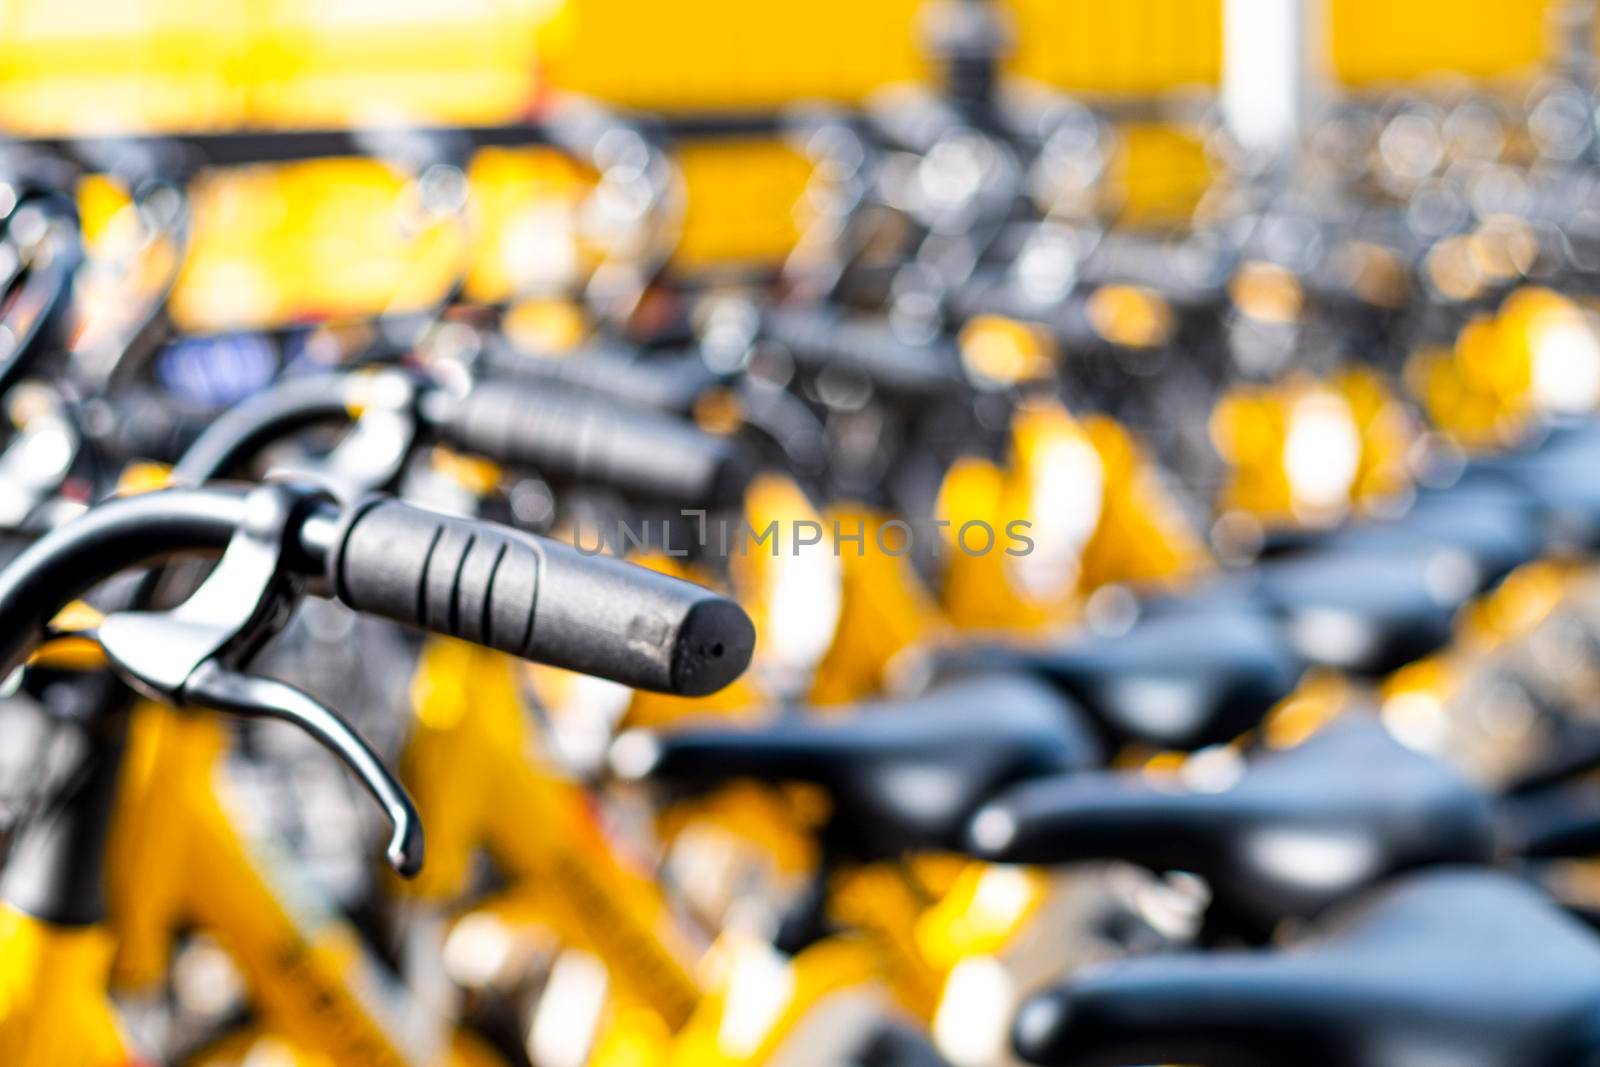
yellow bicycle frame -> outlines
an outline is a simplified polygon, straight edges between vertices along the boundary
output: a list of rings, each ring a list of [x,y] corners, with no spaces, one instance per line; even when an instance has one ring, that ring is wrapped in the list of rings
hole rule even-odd
[[[8,905],[0,904],[0,1061],[15,1067],[118,1067],[132,1063],[106,992],[113,951],[113,939],[104,926],[67,927],[45,922]]]
[[[108,850],[111,923],[117,941],[110,974],[114,986],[137,988],[156,982],[164,975],[176,930],[193,925],[211,934],[239,965],[265,1029],[297,1049],[349,1067],[492,1067],[499,1059],[465,1035],[456,1034],[434,1011],[421,1010],[400,984],[386,979],[367,956],[356,932],[327,909],[309,886],[291,881],[288,866],[270,862],[241,836],[215,789],[226,733],[215,718],[144,703],[134,710],[117,814]]]
[[[513,663],[505,656],[458,642],[435,638],[425,645],[414,681],[415,730],[402,761],[402,774],[429,832],[429,861],[412,887],[422,897],[443,903],[458,900],[466,887],[471,860],[480,849],[488,851],[514,883],[506,893],[559,932],[565,944],[588,950],[606,963],[614,987],[625,1004],[654,1014],[672,1031],[692,1014],[701,993],[689,967],[699,953],[673,929],[672,919],[649,872],[628,866],[607,843],[581,787],[542,770],[525,724]]]
[[[846,931],[809,945],[789,960],[762,946],[745,945],[742,952],[759,961],[752,976],[736,960],[725,966],[696,1013],[671,1044],[647,1062],[668,1067],[751,1067],[771,1060],[792,1044],[816,1040],[807,1024],[826,1015],[830,1002],[849,997],[872,1001],[879,1016],[905,1015],[926,1026],[934,1021],[953,971],[964,959],[997,954],[1015,940],[1041,908],[1049,891],[1046,877],[1034,871],[1011,871],[1019,883],[1003,907],[995,908],[982,887],[991,866],[954,857],[927,857],[909,861],[909,868],[882,862],[839,873],[831,883],[829,915]],[[765,1013],[754,1019],[742,993],[746,984],[763,983],[780,991]]]
[[[1176,583],[1200,573],[1206,565],[1205,549],[1155,474],[1151,462],[1130,434],[1114,421],[1097,415],[1079,420],[1056,402],[1035,402],[1023,406],[1014,416],[1005,465],[970,456],[952,465],[940,490],[939,516],[948,522],[947,564],[941,595],[946,615],[961,628],[1032,631],[1072,622],[1082,598],[1106,583],[1156,585]],[[971,522],[986,525],[994,540],[981,531],[970,539],[961,530]]]
[[[822,1002],[845,991],[882,986],[886,1001],[917,1018],[932,1019],[950,967],[972,953],[992,951],[1024,924],[1044,889],[1030,874],[1025,903],[1003,919],[983,912],[975,886],[985,865],[945,859],[916,862],[922,896],[893,865],[871,865],[839,875],[830,889],[834,916],[851,934],[818,942],[784,963],[787,993],[752,1036],[744,1025],[730,1038],[729,1012],[742,1010],[729,995],[744,979],[727,960],[759,950],[737,934],[725,935],[706,951],[698,951],[678,925],[655,879],[619,853],[598,825],[582,788],[542,769],[520,702],[514,666],[499,654],[437,638],[427,643],[413,684],[417,726],[401,767],[429,831],[430,861],[413,886],[420,896],[443,903],[459,900],[467,886],[473,855],[486,849],[514,884],[476,909],[550,929],[563,947],[587,952],[605,965],[613,994],[591,1051],[591,1064],[757,1064],[790,1039]]]

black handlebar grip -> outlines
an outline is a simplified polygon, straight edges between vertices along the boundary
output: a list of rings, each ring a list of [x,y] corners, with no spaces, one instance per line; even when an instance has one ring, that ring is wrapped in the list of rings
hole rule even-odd
[[[639,359],[628,346],[599,344],[556,358],[539,357],[501,343],[479,358],[492,374],[522,381],[548,383],[595,393],[617,401],[680,415],[690,414],[696,402],[713,388],[724,383],[728,377],[710,369],[696,352],[663,353]]]
[[[480,383],[433,422],[436,431],[447,443],[504,464],[530,466],[551,479],[607,486],[634,498],[665,501],[692,508],[737,503],[753,473],[753,463],[736,441],[708,433],[671,415],[619,403],[591,392],[551,384],[492,380]]]
[[[492,523],[428,511],[388,498],[375,498],[349,509],[327,558],[327,573],[337,599],[355,609],[534,660],[645,689],[695,696],[715,692],[734,680],[747,666],[755,643],[752,622],[737,604],[704,588],[614,558],[584,554],[572,547]]]
[[[857,371],[881,389],[908,395],[942,395],[966,385],[957,350],[949,343],[937,342],[924,345],[909,344],[897,338],[885,323],[841,318],[828,311],[792,308],[770,310],[762,319],[762,335],[788,349],[798,364],[818,371],[830,365],[843,365]]]

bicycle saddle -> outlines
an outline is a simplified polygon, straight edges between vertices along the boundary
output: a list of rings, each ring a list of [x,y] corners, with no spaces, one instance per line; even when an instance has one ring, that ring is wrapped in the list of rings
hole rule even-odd
[[[1263,556],[1274,558],[1315,549],[1334,549],[1376,553],[1437,548],[1456,549],[1471,558],[1478,580],[1478,591],[1491,587],[1512,570],[1539,557],[1546,549],[1546,537],[1533,496],[1507,482],[1483,482],[1442,490],[1423,490],[1406,513],[1393,521],[1365,521],[1344,525],[1332,530],[1288,530],[1271,533]]]
[[[1592,426],[1555,432],[1539,447],[1474,459],[1468,466],[1457,486],[1496,484],[1514,487],[1530,496],[1557,537],[1585,550],[1600,547],[1600,484],[1591,476],[1600,464],[1600,434]]]
[[[1085,636],[1054,646],[973,645],[946,653],[937,663],[938,670],[1004,669],[1025,671],[1050,683],[1085,708],[1113,747],[1132,742],[1188,750],[1226,741],[1257,725],[1270,708],[1294,689],[1305,666],[1271,618],[1243,600],[1166,609],[1156,606],[1122,636]]]
[[[1406,514],[1391,522],[1354,524],[1331,536],[1329,545],[1358,550],[1378,550],[1394,547],[1408,548],[1444,547],[1458,550],[1470,556],[1480,576],[1479,592],[1493,585],[1512,570],[1539,557],[1545,549],[1545,536],[1525,494],[1512,488],[1477,488],[1423,492]]]
[[[1329,923],[1316,937],[1282,951],[1175,954],[1128,959],[1097,969],[1026,1002],[1016,1016],[1012,1038],[1019,1055],[1032,1063],[1065,1065],[1198,1064],[1207,1067],[1248,1067],[1288,1063],[1317,1067],[1563,1067],[1600,1062],[1600,938],[1526,884],[1498,871],[1454,868],[1418,873],[1374,891]]]
[[[1157,783],[1137,772],[1096,772],[1025,782],[995,797],[972,821],[970,852],[992,861],[1049,864],[1095,859],[1123,859],[1160,871],[1183,870],[1205,877],[1220,912],[1252,934],[1268,933],[1282,918],[1314,916],[1352,892],[1396,872],[1430,863],[1488,863],[1494,853],[1491,803],[1446,766],[1400,744],[1377,722],[1354,719],[1334,724],[1296,748],[1255,758],[1232,786],[1217,792],[1190,791]]]
[[[1080,722],[1081,712],[1044,684],[1021,675],[992,675],[955,682],[913,699],[858,705],[846,719],[821,713],[790,716],[757,728],[692,728],[667,734],[632,734],[619,738],[612,762],[622,776],[706,789],[738,779],[807,782],[824,788],[833,805],[826,841],[842,855],[864,860],[892,857],[911,850],[951,849],[963,843],[965,824],[977,807],[1001,788],[1026,778],[1063,773],[1097,764],[1099,747]]]
[[[1375,677],[1386,674],[1449,643],[1455,613],[1484,583],[1483,575],[1470,556],[1456,549],[1394,545],[1370,550],[1333,546],[1267,562],[1259,567],[1249,593],[1283,620],[1291,645],[1311,663]]]
[[[845,1067],[951,1067],[948,1063],[918,1030],[909,1025],[895,1021],[886,1021],[852,1057]]]
[[[1500,797],[1497,803],[1498,835],[1505,851],[1524,858],[1590,858],[1600,847],[1600,785],[1590,773],[1568,781],[1548,781],[1536,788],[1518,789]]]

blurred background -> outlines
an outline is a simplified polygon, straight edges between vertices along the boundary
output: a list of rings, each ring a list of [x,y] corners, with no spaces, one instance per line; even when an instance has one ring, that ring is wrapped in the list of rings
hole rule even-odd
[[[729,0],[641,4],[618,0],[255,0],[223,5],[191,0],[3,0],[0,20],[0,134],[14,139],[409,127],[513,127],[537,119],[564,95],[581,95],[612,107],[695,118],[719,136],[684,139],[673,147],[685,190],[673,256],[682,267],[781,262],[804,230],[809,163],[803,151],[760,118],[807,106],[859,106],[898,85],[941,78],[940,34],[961,34],[962,4],[901,0],[756,5]],[[1295,5],[1149,0],[1110,5],[1082,0],[996,0],[980,32],[999,34],[1003,72],[1086,101],[1115,121],[1108,176],[1096,193],[1123,225],[1164,225],[1188,218],[1222,162],[1213,134],[1228,98],[1242,123],[1272,123],[1289,101],[1271,87],[1288,62],[1307,85],[1371,100],[1397,92],[1460,97],[1468,82],[1520,105],[1562,62],[1575,34],[1565,4],[1546,0],[1316,1],[1298,13],[1304,56],[1292,56],[1259,11]],[[192,190],[192,231],[169,307],[181,330],[215,330],[431,303],[470,257],[464,289],[471,300],[501,300],[549,286],[584,255],[570,209],[595,177],[563,153],[519,144],[510,130],[464,160],[477,212],[468,250],[417,214],[408,177],[372,155],[278,161],[260,157],[326,155],[313,141],[212,147]],[[126,192],[113,177],[82,181],[81,206],[91,239],[112,240]],[[1250,72],[1230,83],[1228,57]]]
[[[1600,411],[1600,148],[1594,0],[671,0],[0,0],[0,220],[32,177],[74,196],[89,254],[75,275],[66,334],[73,389],[90,398],[83,433],[109,455],[170,459],[240,399],[314,371],[401,365],[427,373],[442,395],[567,367],[576,382],[750,446],[767,475],[729,508],[751,522],[827,520],[879,533],[879,551],[693,558],[690,575],[740,591],[761,635],[751,675],[713,701],[690,703],[546,671],[521,677],[563,775],[602,781],[613,734],[706,712],[757,718],[769,709],[846,704],[915,685],[913,652],[963,632],[1123,639],[1136,625],[1141,598],[1301,551],[1341,524],[1416,514],[1456,535],[1457,513],[1428,511],[1475,458],[1537,437],[1548,420]],[[1462,611],[1467,638],[1423,659],[1404,619],[1381,666],[1308,658],[1382,683],[1385,725],[1496,780],[1537,741],[1533,705],[1589,704],[1600,672],[1600,594],[1586,584],[1547,664],[1505,634],[1532,628],[1567,590],[1568,572],[1531,569],[1488,609]],[[382,898],[363,844],[375,838],[338,767],[287,759],[255,730],[240,773],[274,829],[351,914]],[[566,537],[576,516],[657,517],[687,503],[583,492],[471,447],[470,432],[407,467],[407,496]],[[306,611],[284,672],[333,697],[386,756],[403,750],[407,648],[321,606]],[[69,447],[26,446],[0,465],[0,516],[92,496]],[[1025,558],[969,554],[933,537],[903,564],[880,535],[900,519],[1031,523],[1039,550]],[[532,985],[536,967],[509,936],[445,948],[448,977],[463,988]],[[778,915],[732,860],[693,856],[681,867],[699,874],[711,931],[747,899]],[[1265,734],[1303,739],[1347,694],[1314,671]],[[954,982],[939,1043],[960,1063],[992,1062],[988,1046],[970,1053],[969,989]],[[1573,494],[1595,516],[1587,454],[1554,466],[1542,491]],[[1473,586],[1421,592],[1442,643]],[[212,965],[185,996],[219,1018],[236,1007]],[[1152,748],[1130,745],[1127,766],[1189,767]],[[810,859],[798,846],[782,854],[785,895]],[[1527,674],[1532,697],[1514,704],[1494,682]],[[1240,755],[1210,739],[1211,767],[1238,773]],[[565,1001],[549,999],[555,1037],[572,1043]],[[382,410],[355,443],[382,452]],[[524,1019],[504,1029],[532,1050],[539,1029]],[[479,670],[445,658],[438,677]],[[728,809],[767,818],[747,796]],[[1345,593],[1341,556],[1327,585]]]

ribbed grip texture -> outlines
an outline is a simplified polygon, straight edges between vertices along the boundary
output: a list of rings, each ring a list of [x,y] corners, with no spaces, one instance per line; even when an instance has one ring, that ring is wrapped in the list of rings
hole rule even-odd
[[[520,656],[531,656],[545,545],[527,536],[497,525],[440,514],[381,498],[356,507],[329,562],[337,598],[353,608]]]
[[[351,509],[328,556],[328,575],[337,598],[354,609],[535,660],[641,688],[694,695],[716,691],[743,672],[753,647],[753,627],[739,606],[703,588],[609,557],[586,555],[569,546],[487,522],[437,513],[378,497]]]

